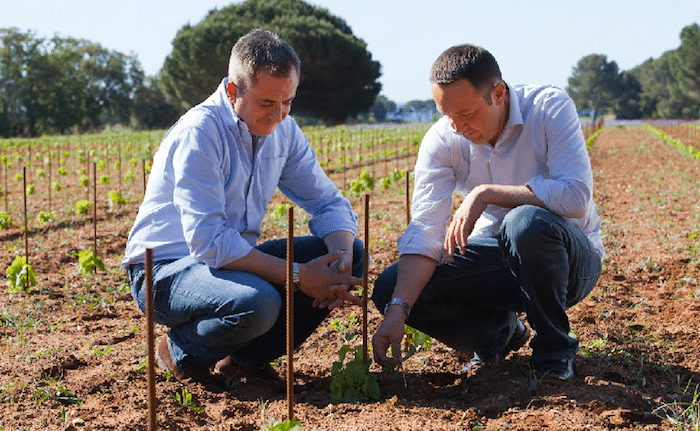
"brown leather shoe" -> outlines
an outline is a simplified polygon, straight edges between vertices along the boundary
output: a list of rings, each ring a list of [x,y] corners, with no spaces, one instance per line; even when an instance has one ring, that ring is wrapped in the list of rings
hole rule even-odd
[[[267,364],[261,369],[250,368],[239,363],[230,355],[217,362],[214,368],[214,373],[222,375],[232,379],[251,378],[257,378],[269,381],[280,381],[282,380],[270,364]]]
[[[204,366],[194,365],[187,365],[179,367],[175,365],[171,357],[168,345],[168,337],[166,336],[160,342],[156,351],[156,360],[159,367],[165,371],[171,371],[176,380],[186,385],[192,385],[198,382],[208,382],[212,377],[208,368]]]

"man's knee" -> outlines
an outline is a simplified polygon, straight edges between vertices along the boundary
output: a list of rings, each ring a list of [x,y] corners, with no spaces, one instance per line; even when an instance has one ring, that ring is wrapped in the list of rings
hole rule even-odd
[[[500,238],[502,243],[508,243],[513,244],[517,247],[526,249],[532,244],[537,245],[541,240],[543,235],[551,230],[551,224],[547,219],[551,214],[548,210],[532,205],[523,205],[515,208],[508,212],[503,221],[500,231]]]
[[[272,328],[279,316],[282,305],[282,297],[274,288],[270,287],[270,289],[257,290],[255,294],[242,298],[232,299],[227,306],[229,311],[224,318],[227,322],[242,328],[249,330],[252,337],[257,337],[267,332]]]

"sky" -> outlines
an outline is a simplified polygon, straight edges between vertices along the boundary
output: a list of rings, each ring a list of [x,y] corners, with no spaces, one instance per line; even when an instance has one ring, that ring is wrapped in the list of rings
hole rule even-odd
[[[398,103],[432,98],[428,76],[431,65],[440,53],[453,45],[468,43],[482,46],[491,52],[499,63],[504,79],[512,84],[525,83],[552,84],[565,89],[573,68],[582,57],[591,54],[602,54],[619,65],[620,70],[627,70],[680,46],[680,31],[687,25],[700,22],[700,0],[635,1],[619,0],[590,1],[544,0],[517,1],[421,0],[306,0],[311,4],[327,8],[331,13],[344,19],[357,37],[364,41],[373,59],[382,64],[381,94]],[[187,24],[196,25],[213,9],[220,9],[234,1],[202,0],[0,0],[0,27],[18,27],[21,31],[34,30],[37,37],[73,37],[99,43],[107,49],[137,56],[146,74],[156,75],[172,47],[171,42],[180,28]]]

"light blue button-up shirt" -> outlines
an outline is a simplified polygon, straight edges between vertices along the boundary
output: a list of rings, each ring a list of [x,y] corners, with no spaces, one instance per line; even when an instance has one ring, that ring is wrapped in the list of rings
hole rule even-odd
[[[503,132],[494,146],[473,144],[466,137],[455,132],[446,117],[441,118],[426,134],[421,145],[415,168],[415,186],[412,207],[412,220],[398,242],[399,254],[421,254],[439,262],[444,261],[444,239],[451,216],[452,196],[455,190],[466,195],[479,184],[528,185],[549,210],[572,221],[588,238],[601,258],[605,253],[600,234],[600,221],[593,199],[593,180],[590,160],[574,103],[565,92],[555,87],[527,85],[523,86],[510,86],[510,113]],[[476,223],[472,236],[495,237],[509,209],[490,204]]]
[[[166,134],[154,158],[146,193],[128,240],[123,266],[143,262],[144,249],[152,247],[154,260],[176,259],[190,255],[216,269],[248,254],[260,236],[261,223],[274,192],[277,187],[294,202],[310,214],[309,229],[312,235],[322,237],[336,231],[357,232],[357,217],[351,206],[321,168],[306,137],[290,116],[281,122],[270,135],[262,137],[254,151],[251,135],[246,125],[235,112],[225,90],[226,77],[215,92],[203,102],[186,113]]]

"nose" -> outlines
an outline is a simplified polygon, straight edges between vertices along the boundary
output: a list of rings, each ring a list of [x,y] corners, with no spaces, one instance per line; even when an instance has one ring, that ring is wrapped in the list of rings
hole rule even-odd
[[[284,105],[275,105],[273,109],[270,113],[270,118],[272,122],[279,123],[281,122],[285,119],[289,112],[289,109]]]
[[[455,121],[455,119],[450,118],[450,122],[453,129],[457,133],[466,135],[471,129],[471,127],[464,121]]]

